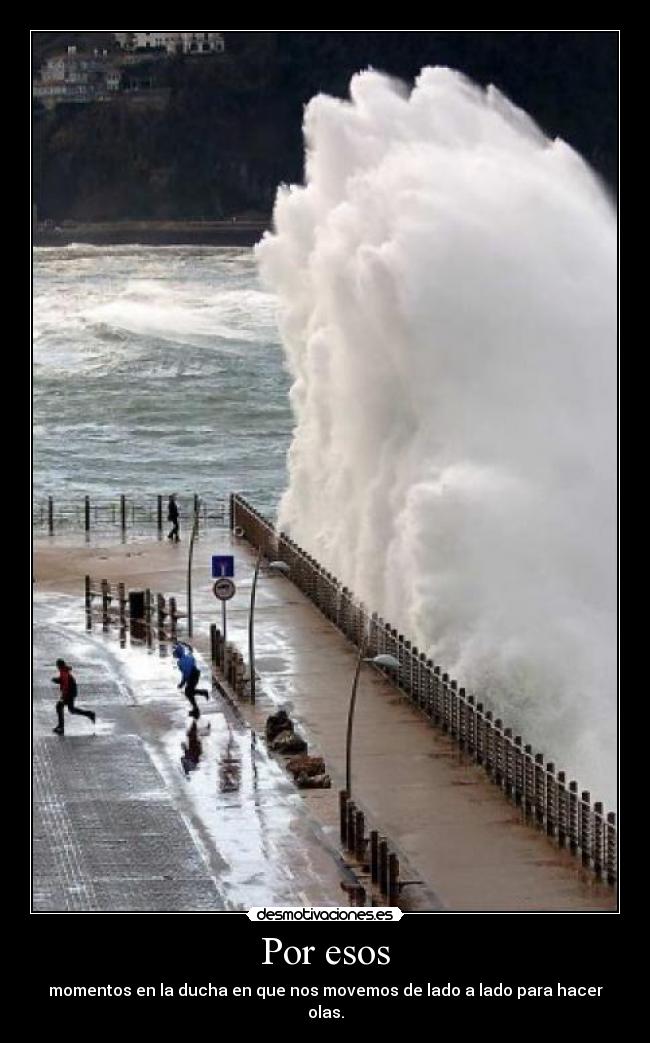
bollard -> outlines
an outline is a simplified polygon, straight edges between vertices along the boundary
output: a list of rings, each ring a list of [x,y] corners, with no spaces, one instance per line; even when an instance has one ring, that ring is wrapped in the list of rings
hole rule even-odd
[[[583,867],[589,867],[591,860],[591,799],[589,790],[581,792],[581,800],[579,808],[579,832],[582,863]]]
[[[165,607],[165,599],[159,592],[156,596],[156,608],[157,618],[158,636],[159,640],[163,640],[165,635],[164,631],[166,614]]]
[[[102,579],[101,583],[102,599],[102,621],[104,630],[108,630],[109,617],[110,585],[106,579]]]
[[[123,533],[126,532],[126,498],[123,493],[120,497],[120,518],[121,530]]]
[[[87,534],[90,530],[90,500],[88,496],[86,496],[84,502],[85,527],[85,531]]]
[[[48,531],[51,536],[54,532],[54,517],[53,498],[48,496]]]
[[[356,844],[355,824],[356,814],[356,806],[353,801],[349,801],[347,805],[347,851],[354,852]]]
[[[339,793],[340,830],[340,835],[341,843],[344,848],[347,848],[347,809],[348,795],[346,791],[342,790]]]
[[[150,588],[146,588],[144,594],[144,619],[146,635],[146,642],[148,647],[151,647],[153,642],[152,627],[152,622],[151,618],[152,614],[152,596]]]
[[[370,850],[371,854],[370,863],[371,880],[373,884],[377,884],[379,877],[379,859],[378,852],[379,836],[377,831],[373,830],[370,834]]]
[[[177,625],[178,617],[176,599],[170,596],[169,602],[170,624],[171,638],[175,641],[177,637]]]
[[[379,840],[378,851],[379,871],[378,876],[379,891],[386,896],[388,888],[388,850],[386,838],[383,837]]]
[[[210,647],[211,662],[215,667],[217,664],[217,629],[216,624],[211,624],[210,629]]]
[[[365,835],[365,817],[362,811],[357,811],[355,818],[355,856],[357,861],[361,863],[364,861],[365,855],[366,840]]]
[[[397,905],[399,896],[399,861],[396,854],[391,853],[388,860],[388,885],[387,892],[389,905]]]

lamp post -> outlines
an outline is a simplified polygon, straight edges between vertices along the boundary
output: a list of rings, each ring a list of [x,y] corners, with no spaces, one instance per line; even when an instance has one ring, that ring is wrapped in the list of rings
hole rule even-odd
[[[195,496],[193,522],[188,555],[187,588],[188,633],[190,639],[193,635],[192,608],[192,564],[194,544],[198,532],[199,522],[199,512],[200,500]]]
[[[374,664],[392,670],[399,670],[400,664],[396,657],[384,653],[369,657],[365,656],[366,647],[365,640],[360,646],[349,705],[346,744],[346,792],[349,799],[351,795],[351,759],[353,724],[359,678],[362,664],[365,662]]]
[[[263,549],[260,548],[258,554],[251,587],[251,596],[249,614],[249,658],[250,690],[251,704],[255,704],[256,689],[255,684],[254,627],[254,614],[256,589],[259,572],[263,556]],[[268,569],[289,574],[289,567],[285,562],[277,560],[269,562]]]

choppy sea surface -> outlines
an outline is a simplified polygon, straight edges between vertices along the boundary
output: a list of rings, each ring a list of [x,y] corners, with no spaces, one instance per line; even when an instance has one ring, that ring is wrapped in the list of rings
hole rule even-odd
[[[289,385],[276,326],[276,298],[261,288],[252,249],[185,246],[72,246],[34,250],[33,285],[33,482],[35,499],[75,500],[87,494],[97,499],[125,495],[135,499],[173,492],[215,498],[237,490],[248,494],[261,511],[272,514],[286,483],[285,459],[292,427],[288,395]]]

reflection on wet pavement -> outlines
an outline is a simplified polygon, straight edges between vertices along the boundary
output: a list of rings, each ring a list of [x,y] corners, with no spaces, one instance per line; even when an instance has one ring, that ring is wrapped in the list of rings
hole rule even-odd
[[[186,698],[177,688],[177,672],[167,648],[150,647],[117,627],[105,634],[101,622],[90,631],[77,597],[37,594],[34,605],[34,757],[42,777],[37,801],[42,831],[35,846],[35,909],[152,908],[187,909],[244,909],[263,904],[336,905],[340,900],[340,872],[335,848],[307,814],[303,802],[285,772],[216,691],[205,704],[202,700],[199,720],[188,719]],[[67,718],[65,739],[52,736],[55,698],[48,685],[54,659],[61,654],[73,665],[79,686],[79,702],[97,713],[96,734],[84,718]],[[152,844],[126,826],[134,806],[150,806],[158,824],[144,829]],[[161,851],[177,850],[161,889]],[[197,657],[204,685],[210,668]],[[101,810],[104,795],[112,801],[110,813]],[[122,851],[122,857],[108,859],[107,852]]]

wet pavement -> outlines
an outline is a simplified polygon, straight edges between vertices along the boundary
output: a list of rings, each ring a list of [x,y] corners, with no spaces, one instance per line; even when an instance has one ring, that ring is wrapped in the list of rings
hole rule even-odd
[[[78,597],[37,593],[34,605],[33,857],[34,911],[210,911],[247,909],[256,905],[341,905],[341,869],[335,849],[307,812],[300,796],[280,765],[268,756],[249,727],[215,691],[207,702],[198,697],[202,714],[197,722],[188,716],[189,704],[177,689],[178,671],[166,648],[151,650],[127,638],[122,649],[116,634],[87,633]],[[52,734],[58,689],[51,681],[59,655],[72,664],[79,688],[76,705],[96,711],[96,727],[86,717],[66,715],[65,737]]]
[[[289,708],[313,755],[323,756],[333,789],[297,792],[278,760],[266,759],[259,741],[252,757],[253,733],[234,715],[229,719],[224,707],[201,718],[197,736],[183,737],[182,715],[168,686],[169,668],[150,651],[131,663],[131,671],[142,670],[148,692],[159,676],[157,695],[138,695],[140,731],[176,806],[189,822],[199,822],[205,850],[219,852],[209,861],[222,898],[231,902],[272,901],[283,889],[283,849],[271,821],[293,839],[299,882],[311,879],[314,853],[338,848],[337,790],[344,786],[346,718],[357,651],[286,578],[262,570],[256,600],[257,707],[242,702],[241,709],[260,734],[267,715],[281,706]],[[508,803],[477,766],[464,759],[452,741],[437,731],[376,670],[362,668],[353,742],[353,798],[363,807],[372,826],[385,834],[417,883],[403,891],[403,901],[427,893],[428,907],[456,911],[611,911],[617,907],[614,890],[597,882],[576,860],[522,820],[520,811]],[[183,611],[187,544],[173,546],[156,540],[119,546],[96,542],[75,549],[48,540],[37,543],[35,562],[36,590],[76,592],[70,610],[77,628],[83,615],[83,575],[126,582],[128,587],[175,595]],[[194,552],[194,646],[207,653],[210,622],[221,624],[221,610],[212,595],[210,554],[235,553],[237,594],[228,604],[228,636],[247,657],[248,604],[255,557],[250,547],[224,530],[201,537]],[[309,890],[285,880],[289,904],[314,903],[320,883]],[[237,764],[251,800],[232,803]],[[310,824],[323,844],[308,844],[307,866],[300,861]],[[219,861],[233,849],[241,855],[240,870],[233,854],[225,874],[219,872]],[[319,898],[317,904],[337,904],[337,882],[331,877],[330,900]],[[266,799],[270,778],[283,800]],[[225,782],[215,814],[218,778]],[[191,766],[201,744],[199,767]],[[326,880],[323,863],[316,879]],[[229,823],[223,836],[220,823]]]

